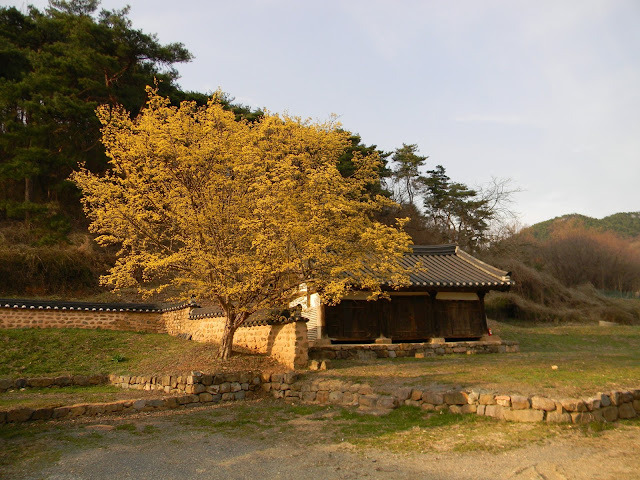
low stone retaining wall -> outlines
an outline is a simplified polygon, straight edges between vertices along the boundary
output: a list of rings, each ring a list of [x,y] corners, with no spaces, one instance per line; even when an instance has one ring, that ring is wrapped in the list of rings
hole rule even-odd
[[[109,383],[123,388],[150,391],[160,391],[172,396],[117,401],[104,403],[85,403],[66,406],[34,408],[18,407],[0,411],[0,423],[17,423],[36,420],[60,419],[111,414],[121,414],[156,411],[218,403],[222,401],[236,401],[250,398],[261,385],[264,376],[268,381],[271,376],[252,372],[208,374],[193,371],[191,375],[177,376],[132,376],[118,375],[83,377],[92,379],[98,383]],[[12,381],[14,386],[23,385],[21,381]],[[86,385],[83,381],[77,385]]]
[[[387,344],[348,344],[317,346],[309,347],[309,358],[316,360],[343,359],[352,359],[365,360],[379,358],[412,357],[422,358],[439,355],[454,354],[512,353],[520,351],[518,342],[502,340],[496,341],[467,341],[436,343],[409,343]]]
[[[88,376],[82,375],[64,375],[66,376],[46,377],[20,378],[14,379],[0,378],[0,393],[13,389],[30,388],[62,387],[69,386],[83,386],[103,384],[108,381],[108,376],[104,375],[92,375]]]
[[[189,394],[198,395],[202,402],[213,402],[245,399],[249,394],[257,389],[262,383],[261,374],[252,372],[207,374],[200,372],[193,372],[189,375],[137,376],[115,375],[109,375],[109,383],[116,386],[127,389],[135,389],[149,391],[160,391],[172,394]]]
[[[120,413],[161,410],[227,401],[244,400],[261,391],[280,399],[288,399],[307,403],[353,407],[369,410],[387,411],[403,405],[416,406],[428,411],[446,410],[453,413],[482,415],[504,420],[519,422],[585,423],[596,422],[613,422],[619,419],[633,418],[640,415],[640,389],[602,393],[586,398],[563,398],[557,399],[540,396],[507,395],[469,390],[440,391],[401,387],[391,392],[376,391],[368,384],[329,379],[305,378],[294,371],[285,373],[263,374],[254,372],[211,374],[196,372],[182,376],[133,376],[111,375],[106,379],[110,383],[124,388],[163,392],[173,396],[149,399],[128,400],[96,404],[81,404],[51,408],[14,408],[0,412],[0,423],[18,422]]]
[[[304,402],[345,406],[384,409],[392,409],[404,405],[411,405],[434,411],[447,410],[453,413],[476,414],[517,422],[545,422],[570,423],[611,422],[621,419],[633,418],[640,414],[640,389],[629,391],[614,391],[583,399],[573,398],[554,399],[540,396],[505,395],[472,391],[440,391],[424,390],[407,387],[399,388],[391,393],[376,393],[370,385],[336,380],[324,379],[296,382],[282,375],[272,375],[269,382],[262,383],[262,390],[269,392],[276,398],[286,398],[299,399]]]

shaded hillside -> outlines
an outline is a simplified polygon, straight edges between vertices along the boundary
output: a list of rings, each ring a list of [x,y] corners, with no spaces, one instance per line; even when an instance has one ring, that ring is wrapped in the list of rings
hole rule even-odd
[[[612,232],[622,237],[629,238],[640,237],[640,212],[635,212],[623,212],[614,214],[600,219],[594,218],[579,214],[569,214],[558,217],[535,224],[525,230],[530,232],[536,238],[542,240],[547,239],[555,230],[565,228],[567,224],[573,224],[572,227],[582,227],[586,229],[595,230],[603,232]]]

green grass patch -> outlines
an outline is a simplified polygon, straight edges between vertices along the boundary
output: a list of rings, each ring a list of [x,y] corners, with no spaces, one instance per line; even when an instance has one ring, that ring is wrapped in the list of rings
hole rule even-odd
[[[7,409],[18,406],[31,408],[50,407],[80,403],[97,403],[115,401],[130,398],[138,398],[146,393],[134,390],[124,390],[118,387],[110,385],[98,385],[94,386],[78,386],[43,388],[30,388],[23,391],[17,390],[0,393],[0,409]]]
[[[100,374],[122,374],[143,375],[168,373],[173,374],[185,373],[192,370],[259,370],[265,366],[273,368],[275,362],[267,356],[234,354],[229,360],[222,362],[216,358],[217,346],[187,340],[163,334],[84,329],[28,329],[0,329],[0,377],[16,378],[21,377],[53,376],[75,374],[81,375]]]

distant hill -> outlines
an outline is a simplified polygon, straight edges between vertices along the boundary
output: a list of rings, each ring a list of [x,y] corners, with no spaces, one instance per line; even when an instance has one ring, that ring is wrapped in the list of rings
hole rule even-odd
[[[629,238],[633,238],[640,237],[640,212],[621,212],[600,219],[594,218],[579,214],[569,214],[558,217],[535,224],[528,228],[536,238],[543,239],[548,238],[553,229],[562,223],[573,222],[586,228],[601,231],[609,231],[614,232],[622,237]]]

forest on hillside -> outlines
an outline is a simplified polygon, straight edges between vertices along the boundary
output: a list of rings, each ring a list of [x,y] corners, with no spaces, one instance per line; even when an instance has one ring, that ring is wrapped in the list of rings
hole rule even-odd
[[[28,11],[0,7],[0,243],[0,296],[25,296],[112,299],[97,281],[114,263],[116,251],[98,248],[88,230],[78,190],[68,176],[82,165],[96,174],[109,169],[95,112],[99,105],[121,105],[135,116],[145,104],[148,84],[176,105],[186,100],[204,105],[212,93],[181,90],[176,65],[192,60],[192,54],[180,43],[162,45],[154,35],[134,28],[126,9],[114,11],[101,10],[98,0],[53,0],[44,12],[30,6]],[[365,144],[355,131],[350,133],[350,145],[339,159],[338,168],[344,177],[352,176],[357,155],[376,152],[383,161],[376,180],[368,186],[369,194],[389,196],[398,205],[381,213],[379,220],[391,225],[398,218],[410,218],[405,227],[415,244],[455,243],[476,256],[512,273],[517,286],[509,293],[492,295],[487,302],[494,316],[552,321],[605,318],[624,323],[640,323],[640,301],[624,299],[640,292],[640,213],[621,213],[599,220],[579,215],[561,217],[524,229],[518,228],[513,199],[519,189],[507,179],[494,179],[483,186],[470,186],[449,177],[445,166],[432,164],[416,144],[406,143],[390,152],[380,151],[375,144]],[[263,112],[235,103],[232,96],[218,91],[217,98],[241,122],[257,122]]]

